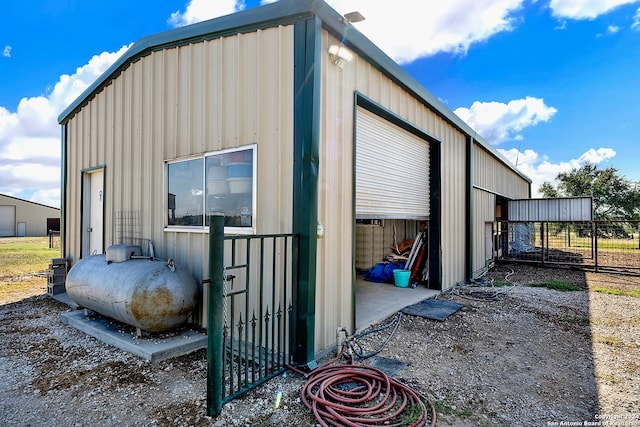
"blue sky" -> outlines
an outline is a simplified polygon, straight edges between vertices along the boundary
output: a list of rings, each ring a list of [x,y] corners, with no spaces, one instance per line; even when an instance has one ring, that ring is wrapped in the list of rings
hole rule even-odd
[[[342,13],[359,10],[367,19],[353,25],[379,46],[534,181],[534,192],[543,181],[552,181],[559,172],[568,171],[586,161],[617,168],[629,180],[640,181],[639,155],[640,109],[640,0],[450,0],[446,2],[414,0],[329,0],[329,4]],[[7,0],[0,37],[0,193],[59,207],[60,200],[60,128],[57,122],[58,114],[140,37],[260,5],[258,0],[190,0],[89,2],[77,0]]]

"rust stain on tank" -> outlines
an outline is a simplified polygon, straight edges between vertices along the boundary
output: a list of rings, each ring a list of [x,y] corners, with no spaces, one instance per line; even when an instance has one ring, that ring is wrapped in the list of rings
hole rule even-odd
[[[146,289],[142,291],[137,291],[133,294],[131,302],[131,312],[135,319],[148,326],[145,328],[150,331],[154,331],[166,329],[167,325],[166,319],[172,320],[176,315],[173,309],[173,297],[171,291],[165,287],[159,287],[152,290]],[[184,311],[181,306],[179,312]]]

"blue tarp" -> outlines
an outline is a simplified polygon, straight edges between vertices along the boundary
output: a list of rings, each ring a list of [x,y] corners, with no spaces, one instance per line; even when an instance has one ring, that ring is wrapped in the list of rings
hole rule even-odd
[[[379,283],[393,283],[394,281],[393,271],[397,269],[403,269],[405,264],[398,264],[390,262],[377,263],[374,267],[373,267],[363,273],[363,278],[368,281]]]

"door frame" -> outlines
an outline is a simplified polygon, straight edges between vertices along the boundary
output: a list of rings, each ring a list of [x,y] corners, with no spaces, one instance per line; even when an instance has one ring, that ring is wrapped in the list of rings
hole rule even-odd
[[[94,167],[86,168],[81,170],[81,182],[80,223],[81,223],[80,234],[81,258],[91,255],[91,245],[90,232],[91,216],[96,212],[92,212],[91,205],[92,200],[91,195],[91,179],[93,174],[102,173],[102,201],[101,205],[103,210],[98,214],[102,216],[101,243],[101,254],[104,250],[105,222],[104,223],[105,213],[105,206],[106,184],[106,165],[100,165]]]
[[[442,214],[441,171],[442,164],[441,157],[441,143],[439,139],[390,110],[357,91],[354,95],[353,116],[353,156],[352,221],[353,230],[352,239],[352,323],[356,325],[356,312],[357,308],[355,259],[356,253],[356,184],[357,176],[356,166],[357,114],[358,106],[411,133],[426,142],[429,146],[429,216],[427,220],[428,255],[429,271],[428,275],[429,289],[442,290],[442,238],[441,234]]]

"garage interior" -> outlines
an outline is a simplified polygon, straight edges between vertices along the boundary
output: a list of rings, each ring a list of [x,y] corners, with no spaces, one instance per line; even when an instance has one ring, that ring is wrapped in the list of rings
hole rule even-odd
[[[404,256],[397,256],[397,249],[411,244],[426,226],[426,221],[389,219],[384,220],[377,219],[373,220],[358,220],[356,224],[356,311],[356,330],[361,330],[372,324],[379,322],[403,308],[439,294],[438,290],[428,289],[428,282],[415,283],[415,287],[399,287],[392,283],[381,283],[365,280],[366,272],[380,263],[404,264],[409,255],[407,251]],[[429,254],[427,249],[424,254]]]

